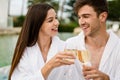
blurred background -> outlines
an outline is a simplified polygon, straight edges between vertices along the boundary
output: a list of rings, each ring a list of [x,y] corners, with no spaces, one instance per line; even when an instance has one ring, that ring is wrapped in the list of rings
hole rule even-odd
[[[78,24],[77,17],[74,12],[73,9],[73,5],[75,1],[76,0],[0,0],[0,80],[7,80],[8,76],[8,74],[11,62],[13,55],[14,50],[16,43],[18,37],[21,29],[22,27],[23,21],[24,23],[25,16],[29,7],[33,4],[40,2],[45,2],[50,4],[55,7],[55,8],[57,12],[59,21],[60,21],[59,32],[58,36],[63,40],[65,40],[70,37],[77,35],[81,30]],[[120,37],[120,0],[108,0],[109,11],[109,15],[107,21],[107,29],[111,29],[112,30]]]

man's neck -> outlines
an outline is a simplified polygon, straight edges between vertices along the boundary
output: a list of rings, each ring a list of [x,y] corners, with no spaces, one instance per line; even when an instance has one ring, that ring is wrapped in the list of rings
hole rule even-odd
[[[106,44],[108,40],[109,36],[110,35],[106,32],[103,36],[103,34],[97,35],[93,37],[94,36],[89,36],[85,37],[85,41],[86,45],[90,45],[92,47],[97,48],[104,47]]]

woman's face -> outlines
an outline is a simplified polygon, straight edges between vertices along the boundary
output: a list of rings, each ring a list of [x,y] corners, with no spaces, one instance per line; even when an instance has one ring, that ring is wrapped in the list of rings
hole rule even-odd
[[[44,36],[48,36],[51,37],[57,35],[58,31],[59,22],[57,18],[56,13],[54,9],[50,9],[49,11],[48,9],[47,15],[44,22],[43,23],[40,30],[39,34]]]

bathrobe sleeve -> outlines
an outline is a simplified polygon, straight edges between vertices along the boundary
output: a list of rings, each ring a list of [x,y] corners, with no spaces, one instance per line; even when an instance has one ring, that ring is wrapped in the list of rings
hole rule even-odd
[[[34,60],[30,54],[28,54],[27,48],[24,52],[24,54],[21,59],[18,65],[15,69],[12,75],[11,80],[44,80],[44,79],[41,72],[40,67],[37,71],[36,68],[32,65],[31,61],[34,61],[35,59]]]

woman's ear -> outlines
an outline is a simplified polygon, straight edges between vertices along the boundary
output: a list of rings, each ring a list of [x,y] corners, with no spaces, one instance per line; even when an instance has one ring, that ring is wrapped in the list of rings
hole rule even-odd
[[[105,22],[107,18],[108,14],[107,12],[102,12],[99,16],[99,18],[101,22]]]

